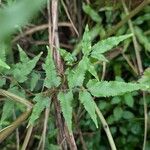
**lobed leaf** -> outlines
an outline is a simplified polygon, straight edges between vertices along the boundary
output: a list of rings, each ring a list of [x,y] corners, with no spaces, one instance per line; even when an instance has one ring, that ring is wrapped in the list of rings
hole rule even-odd
[[[104,81],[98,82],[95,80],[90,80],[87,85],[88,90],[90,91],[93,96],[100,97],[104,97],[115,96],[122,95],[126,93],[136,91],[141,89],[142,91],[144,88],[148,88],[148,87],[142,84],[134,83],[129,83],[117,81]]]
[[[81,41],[82,47],[82,51],[84,55],[89,55],[89,54],[91,50],[91,37],[89,31],[88,24],[85,28],[85,33],[84,31],[82,42]]]
[[[34,72],[31,74],[30,87],[31,91],[33,91],[35,89],[36,85],[38,82],[41,76],[40,75],[40,74]]]
[[[150,87],[150,68],[147,68],[144,72],[142,76],[138,81],[140,83],[146,85]],[[149,89],[150,91],[150,88]]]
[[[68,65],[71,65],[75,60],[76,62],[76,57],[74,56],[70,53],[65,50],[66,49],[59,48],[59,52],[62,57],[63,57],[64,61],[66,61]]]
[[[97,57],[102,54],[110,50],[114,47],[118,45],[119,43],[128,38],[132,36],[132,34],[126,34],[128,35],[117,36],[111,37],[101,41],[97,43],[92,47],[92,51],[91,56],[96,56],[97,54]]]
[[[91,57],[103,62],[108,62],[107,58],[102,54],[98,54],[98,56],[95,52],[95,54],[92,54]]]
[[[23,56],[24,54],[21,50],[20,52],[21,58],[23,62],[20,62],[14,65],[12,69],[12,73],[16,80],[21,83],[25,82],[28,78],[27,77],[32,71],[36,65],[36,64],[41,56],[42,54],[42,52],[38,55],[33,58],[33,59],[26,62],[27,59]]]
[[[91,74],[99,81],[99,78],[96,71],[94,66],[90,61],[88,58],[87,60],[88,72]]]
[[[94,103],[93,99],[90,93],[84,90],[85,91],[80,91],[79,94],[79,99],[80,101],[83,105],[86,110],[89,114],[91,118],[95,124],[98,129],[97,117],[95,111],[96,113],[95,106],[96,105],[95,102]]]
[[[45,108],[49,106],[50,102],[50,98],[48,97],[44,97],[42,93],[40,93],[36,95],[34,99],[33,99],[36,103],[33,108],[32,113],[29,120],[29,124],[34,124],[34,123],[40,116],[42,112]]]
[[[25,63],[29,61],[30,60],[27,55],[22,48],[18,45],[17,44],[18,47],[20,60],[22,63]]]
[[[7,99],[6,98],[2,109],[2,114],[0,122],[0,125],[3,125],[3,122],[5,122],[7,118],[8,119],[11,115],[12,117],[12,113],[14,108],[14,102]]]
[[[61,109],[67,125],[70,133],[71,131],[72,133],[72,108],[71,104],[73,99],[73,96],[72,91],[70,91],[67,93],[59,92],[58,96],[59,102],[60,100]]]
[[[46,73],[46,77],[44,81],[44,86],[48,88],[57,87],[61,84],[60,83],[61,79],[60,78],[57,74],[57,73],[53,59],[51,49],[50,51],[49,47],[47,47],[48,53],[46,59],[45,64],[43,64],[43,69],[44,69]]]
[[[72,88],[78,86],[82,86],[83,84],[83,83],[85,76],[86,71],[88,68],[88,63],[87,65],[88,59],[87,57],[83,57],[82,59],[74,70],[68,70],[67,74],[68,84],[69,84],[69,88]]]

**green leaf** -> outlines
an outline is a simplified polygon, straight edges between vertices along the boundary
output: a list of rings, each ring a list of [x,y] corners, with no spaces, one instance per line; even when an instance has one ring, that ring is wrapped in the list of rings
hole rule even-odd
[[[135,33],[138,39],[139,43],[140,43],[144,46],[145,50],[148,50],[146,51],[150,52],[150,43],[148,38],[145,34],[144,36],[144,31],[140,28],[136,26],[133,28],[135,29]]]
[[[120,97],[116,96],[117,97],[113,97],[111,101],[111,104],[117,104],[121,102],[121,101]]]
[[[18,45],[17,44],[18,47],[20,59],[21,62],[24,63],[28,62],[30,60],[27,55],[22,48]]]
[[[12,114],[14,107],[14,102],[7,99],[5,99],[5,102],[3,106],[2,114],[0,124],[3,125],[3,122],[7,120],[5,119],[9,119],[8,118],[13,115]]]
[[[85,28],[85,31],[83,35],[82,44],[81,42],[82,46],[82,51],[84,55],[89,55],[89,54],[91,50],[91,39],[89,31],[88,24]]]
[[[98,80],[99,80],[97,73],[94,67],[88,58],[84,56],[75,69],[70,70],[66,70],[68,71],[66,72],[69,86],[71,88],[78,86],[82,86],[85,78],[85,74],[87,70],[88,71]]]
[[[32,71],[36,65],[36,64],[41,56],[42,55],[42,51],[38,56],[34,57],[33,59],[26,62],[21,62],[18,63],[14,65],[12,69],[12,73],[14,77],[17,81],[21,83],[25,82],[28,78],[27,77]],[[23,61],[27,60],[24,58],[24,53],[21,51],[20,52],[21,58]]]
[[[102,19],[101,18],[95,10],[93,9],[88,5],[85,5],[83,2],[83,8],[84,12],[90,16],[92,20],[98,23],[101,23]]]
[[[49,148],[48,150],[60,150],[60,146],[58,145],[51,144],[50,143]]]
[[[99,78],[96,71],[94,65],[90,62],[89,58],[87,62],[88,67],[88,71],[99,81]]]
[[[147,68],[144,72],[142,76],[138,81],[139,82],[142,84],[144,84],[150,87],[150,68]],[[150,91],[150,88],[149,89]]]
[[[126,134],[128,133],[126,128],[122,127],[119,128],[120,132],[124,135],[128,135]]]
[[[140,15],[134,22],[134,24],[139,25],[145,22],[145,21],[149,21],[149,19],[150,13],[146,13],[148,14]]]
[[[0,87],[1,87],[6,84],[6,79],[1,77],[0,78]]]
[[[121,107],[117,106],[119,107],[117,107],[113,110],[113,114],[116,122],[117,120],[118,122],[119,118],[120,120],[123,114],[123,111]]]
[[[58,96],[59,102],[60,100],[61,109],[67,125],[70,133],[71,131],[72,133],[72,108],[71,104],[73,99],[73,96],[72,91],[70,91],[67,93],[59,92]]]
[[[88,59],[87,57],[83,57],[81,61],[79,63],[75,69],[69,70],[68,69],[67,76],[69,87],[70,88],[72,88],[78,86],[82,86],[83,84],[83,83],[85,76],[86,71],[88,68],[88,63],[87,65]]]
[[[6,60],[6,52],[9,48],[8,49],[8,44],[5,42],[0,42],[0,51],[1,51],[0,55],[0,59],[5,62]]]
[[[58,49],[61,56],[63,57],[64,61],[66,61],[68,65],[70,65],[74,62],[76,61],[76,57],[72,55],[72,54],[66,51],[65,49],[60,48]]]
[[[45,108],[49,106],[50,102],[50,98],[48,97],[43,96],[43,95],[44,94],[40,93],[36,95],[34,99],[33,99],[36,103],[33,108],[32,113],[29,120],[29,124],[34,124],[34,123],[40,116],[42,112]]]
[[[95,111],[96,111],[95,108],[95,104],[96,106],[95,102],[94,102],[92,97],[90,93],[84,90],[85,91],[80,91],[79,94],[79,98],[84,107],[89,114],[91,118],[95,124],[98,129],[97,117]]]
[[[60,78],[57,74],[55,66],[53,59],[51,49],[50,51],[49,47],[47,47],[48,53],[47,55],[45,64],[43,64],[43,69],[44,69],[46,73],[46,77],[44,81],[44,86],[48,88],[57,87],[61,84],[60,83],[61,79]]]
[[[1,19],[0,28],[0,40],[6,39],[5,38],[16,30],[16,27],[19,27],[25,25],[31,18],[41,7],[46,1],[47,0],[32,0],[32,4],[30,0],[21,0],[23,1],[18,1],[14,2],[11,6],[4,7],[3,9],[0,9],[0,21]]]
[[[144,85],[136,83],[128,83],[116,81],[109,81],[111,82],[105,81],[98,82],[95,80],[90,80],[87,85],[88,90],[90,91],[92,95],[98,97],[102,97],[115,96],[122,95],[126,93],[135,91],[141,89],[143,89]]]
[[[100,101],[99,106],[98,104],[98,108],[101,110],[104,110],[109,108],[110,104],[105,101]]]
[[[92,51],[91,56],[96,56],[97,54],[97,57],[101,57],[101,53],[102,54],[112,49],[112,48],[116,46],[122,41],[132,36],[132,34],[126,34],[128,35],[117,36],[111,37],[101,41],[97,43],[92,47]]]
[[[110,115],[109,117],[108,115],[107,122],[109,125],[110,125],[114,123],[115,121],[114,115]]]
[[[128,111],[124,111],[123,114],[123,118],[126,119],[130,119],[134,118],[134,114],[132,112]]]
[[[98,55],[95,53],[91,55],[91,57],[96,59],[100,61],[107,62],[109,62],[105,56],[101,54],[98,54]]]
[[[130,107],[133,107],[134,103],[134,100],[131,94],[125,94],[124,96],[125,104]]]
[[[40,78],[41,77],[40,74],[34,72],[31,74],[30,87],[31,91],[33,91],[35,89],[36,85]]]
[[[2,125],[8,118],[9,120],[9,117],[12,117],[13,109],[15,108],[16,111],[19,107],[20,109],[20,106],[18,102],[16,106],[14,102],[14,101],[11,100],[11,98],[5,98],[4,104],[3,107],[1,121],[0,121]],[[10,88],[7,90],[10,91],[12,93],[21,97],[24,97],[24,95],[23,91],[19,90],[18,87],[14,86],[12,88],[10,84]]]
[[[142,131],[143,130],[141,126],[142,125],[138,123],[140,122],[134,122],[134,124],[132,124],[131,128],[131,132],[136,135],[139,135]]]
[[[0,59],[0,66],[7,69],[11,69],[10,68],[5,62]]]

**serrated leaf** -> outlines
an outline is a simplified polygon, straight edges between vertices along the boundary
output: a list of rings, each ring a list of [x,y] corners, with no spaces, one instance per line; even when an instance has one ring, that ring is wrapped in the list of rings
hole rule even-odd
[[[83,105],[86,110],[89,114],[91,118],[95,124],[98,129],[97,117],[96,114],[95,106],[96,104],[94,102],[92,97],[90,93],[84,90],[85,91],[80,91],[79,94],[79,99]]]
[[[4,61],[0,59],[0,66],[7,69],[11,69],[10,68]]]
[[[18,45],[17,44],[18,47],[20,60],[22,63],[25,63],[29,61],[30,60],[27,55],[22,48]]]
[[[95,10],[93,9],[88,5],[85,5],[83,2],[83,8],[84,12],[90,16],[92,20],[98,23],[101,23],[102,19],[101,18]]]
[[[16,80],[21,83],[25,82],[28,78],[27,77],[32,71],[36,65],[36,64],[41,56],[42,55],[42,51],[40,54],[36,56],[31,60],[30,60],[27,62],[22,62],[22,63],[20,62],[14,65],[12,71],[12,73]]]
[[[8,118],[13,115],[12,114],[14,107],[14,102],[6,99],[5,100],[3,107],[2,114],[0,122],[1,125],[3,125],[3,122],[7,120],[5,119],[9,119]]]
[[[34,72],[31,74],[30,87],[31,91],[33,91],[36,86],[36,85],[40,78],[40,74]]]
[[[59,52],[62,57],[63,57],[64,61],[66,61],[68,65],[71,65],[75,60],[76,62],[76,57],[74,56],[70,53],[65,50],[66,49],[59,48]]]
[[[91,39],[89,31],[88,24],[85,28],[85,33],[84,31],[82,42],[81,43],[82,47],[82,51],[84,55],[89,55],[89,54],[91,50]]]
[[[67,125],[70,133],[71,131],[72,133],[72,108],[71,104],[73,99],[73,96],[72,91],[70,91],[67,93],[59,92],[58,96],[59,102],[60,100],[61,109]]]
[[[116,46],[122,41],[132,36],[132,34],[126,34],[128,35],[117,36],[111,37],[101,41],[97,43],[92,47],[92,50],[91,57],[92,55],[95,56],[97,55],[97,57],[101,57],[101,53],[102,54],[110,50],[114,47]]]
[[[109,62],[105,56],[101,54],[96,55],[96,53],[94,54],[92,54],[91,57],[96,59],[100,61],[107,62]]]
[[[60,83],[61,79],[60,78],[57,74],[55,66],[53,59],[51,49],[50,51],[49,47],[47,47],[48,53],[46,59],[45,64],[43,64],[43,69],[44,69],[46,73],[46,77],[44,81],[44,86],[48,88],[57,87],[61,84]]]
[[[90,63],[88,70],[99,82],[99,79],[96,71],[93,65],[91,64]]]
[[[3,109],[1,120],[1,124],[3,124],[8,118],[12,116],[13,109],[15,108],[16,111],[19,107],[20,109],[20,106],[18,102],[16,106],[14,102],[14,101],[11,100],[11,98],[5,98]],[[10,84],[10,88],[7,90],[10,91],[12,93],[16,94],[21,97],[25,97],[25,93],[22,92],[24,91],[19,90],[18,87],[14,86],[12,88]]]
[[[87,62],[88,62],[88,58],[87,57],[83,57],[82,59],[74,70],[68,70],[67,76],[69,87],[70,88],[72,88],[76,86],[82,86],[85,76],[86,71],[88,67]]]
[[[10,85],[10,88],[8,90],[9,92],[20,97],[21,99],[22,97],[25,101],[26,95],[25,91],[21,88],[17,87],[15,83],[12,82]],[[15,106],[15,110],[20,109],[18,110],[25,111],[25,109],[24,105],[23,105],[20,103],[15,103],[16,105]],[[9,101],[11,99],[10,97]]]
[[[150,68],[147,68],[144,72],[142,76],[138,81],[139,82],[146,85],[150,87]],[[150,88],[149,87],[149,89],[150,89]]]
[[[50,102],[50,98],[48,97],[42,96],[44,95],[40,93],[36,95],[34,99],[33,99],[36,103],[33,108],[32,113],[29,120],[29,124],[34,124],[34,123],[40,116],[42,112],[45,108],[49,106]]]
[[[90,62],[89,58],[87,62],[88,67],[88,71],[99,81],[99,78],[96,71],[94,65]]]
[[[66,74],[67,74],[68,83],[70,88],[72,88],[76,86],[82,86],[84,81],[86,71],[89,71],[98,81],[99,79],[97,73],[94,67],[90,61],[87,57],[83,57],[81,61],[79,63],[76,68],[72,70],[68,70]]]
[[[115,81],[109,81],[111,82],[105,81],[98,82],[95,80],[90,80],[87,85],[88,90],[90,91],[92,95],[98,97],[102,97],[115,96],[122,95],[126,93],[135,91],[141,89],[143,89],[144,85],[136,83],[130,83]]]

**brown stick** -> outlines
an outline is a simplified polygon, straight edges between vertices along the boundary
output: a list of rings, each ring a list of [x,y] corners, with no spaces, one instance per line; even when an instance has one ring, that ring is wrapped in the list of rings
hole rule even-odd
[[[0,143],[8,137],[21,123],[22,125],[22,122],[26,120],[30,114],[32,109],[29,110],[25,112],[20,116],[9,126],[0,131]]]
[[[59,48],[59,44],[58,29],[58,0],[52,0],[51,3],[51,18],[49,13],[49,42],[52,50],[55,63],[56,63],[58,74],[64,74],[64,69],[62,61],[59,52],[55,49],[58,48]],[[54,102],[55,109],[56,113],[55,113],[57,118],[56,120],[57,126],[58,124],[59,134],[59,140],[64,141],[61,146],[62,149],[65,150],[67,149],[67,145],[65,141],[67,141],[68,144],[71,150],[77,150],[77,147],[74,138],[73,134],[69,132],[68,128],[64,122],[64,121],[61,115],[61,111],[59,102],[57,98],[58,97],[55,97]],[[52,25],[50,28],[50,24],[52,20]],[[64,139],[64,135],[65,137],[67,139]]]
[[[54,38],[55,40],[55,36],[56,26],[58,26],[54,24],[56,24],[56,20],[54,19],[56,19],[54,11],[55,12],[57,12],[57,7],[55,6],[53,0],[50,5],[49,1],[48,0],[48,7],[47,5],[48,13],[48,22],[49,26],[48,30],[49,34],[49,45],[53,53],[54,58],[55,62],[57,65],[58,68],[58,65],[56,51],[54,54],[54,49],[55,43]],[[62,121],[60,106],[56,96],[54,96],[53,99],[55,111],[56,125],[56,126],[58,129],[57,143],[59,144],[62,150],[67,150],[67,144],[65,139],[64,141],[65,137],[64,128],[63,119]]]
[[[50,25],[46,24],[41,24],[43,25],[39,25],[29,29],[25,31],[21,34],[17,35],[13,40],[12,43],[13,43],[19,40],[19,39],[28,35],[30,35],[38,31],[44,30],[49,28],[47,27]],[[65,22],[61,22],[57,24],[59,25],[57,26],[62,26],[60,27],[66,26],[64,27],[68,26],[66,27],[72,27],[71,23]]]
[[[79,134],[80,142],[81,140],[82,148],[83,150],[87,150],[86,144],[84,140],[83,135],[78,123],[78,119],[76,114],[74,112],[73,114],[74,118],[77,130]]]

